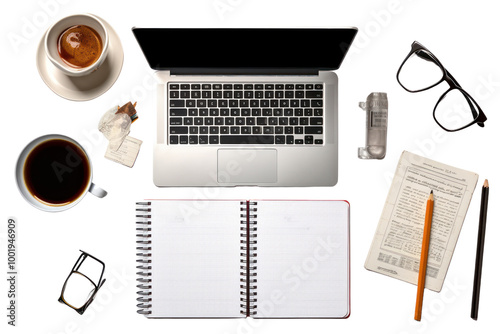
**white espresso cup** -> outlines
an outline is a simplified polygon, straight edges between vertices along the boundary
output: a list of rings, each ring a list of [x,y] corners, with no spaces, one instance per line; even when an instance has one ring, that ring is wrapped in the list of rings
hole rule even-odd
[[[64,211],[78,204],[88,192],[100,198],[105,197],[108,193],[91,182],[93,174],[90,158],[83,147],[74,140],[66,136],[53,134],[40,137],[29,143],[21,153],[18,159],[15,172],[18,187],[23,197],[33,206],[41,210],[52,212]]]
[[[64,73],[69,76],[84,76],[89,74],[98,69],[104,62],[108,53],[109,43],[109,34],[103,22],[97,17],[91,14],[77,14],[75,15],[67,16],[54,24],[48,29],[45,35],[44,46],[46,55],[55,67]],[[100,35],[102,43],[102,51],[98,59],[89,66],[80,68],[73,67],[64,62],[58,52],[58,40],[60,35],[69,28],[78,25],[84,25],[92,28]]]

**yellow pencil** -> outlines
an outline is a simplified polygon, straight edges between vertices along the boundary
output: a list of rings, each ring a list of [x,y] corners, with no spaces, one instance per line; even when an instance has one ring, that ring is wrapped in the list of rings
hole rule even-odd
[[[423,233],[421,253],[418,282],[417,294],[415,310],[415,315],[414,319],[420,322],[422,313],[423,298],[425,285],[427,263],[428,257],[429,245],[432,220],[433,213],[434,201],[433,191],[431,190],[427,203],[426,209],[424,230]]]

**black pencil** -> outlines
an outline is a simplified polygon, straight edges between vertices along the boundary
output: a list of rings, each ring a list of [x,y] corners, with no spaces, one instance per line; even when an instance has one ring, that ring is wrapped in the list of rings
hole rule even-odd
[[[478,315],[479,302],[481,279],[482,267],[484,248],[485,235],[487,212],[488,203],[489,185],[488,180],[486,179],[483,186],[482,191],[480,213],[478,233],[477,246],[475,268],[472,302],[471,313],[471,318],[477,321]]]

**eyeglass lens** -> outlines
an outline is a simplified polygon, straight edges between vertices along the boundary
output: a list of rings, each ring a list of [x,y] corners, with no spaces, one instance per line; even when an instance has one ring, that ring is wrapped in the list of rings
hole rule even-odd
[[[399,82],[409,91],[417,91],[426,89],[436,84],[442,80],[444,76],[443,70],[434,59],[432,55],[427,50],[417,50],[410,55],[404,63],[401,68],[398,75]]]

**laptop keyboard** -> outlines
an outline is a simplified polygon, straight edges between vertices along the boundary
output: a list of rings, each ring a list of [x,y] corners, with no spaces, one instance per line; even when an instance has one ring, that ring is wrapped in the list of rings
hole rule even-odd
[[[239,83],[168,83],[168,116],[168,138],[170,145],[229,145],[233,144],[242,145],[268,144],[289,145],[322,145],[324,141],[324,93],[323,84],[319,83],[302,84],[282,83],[243,84]]]

